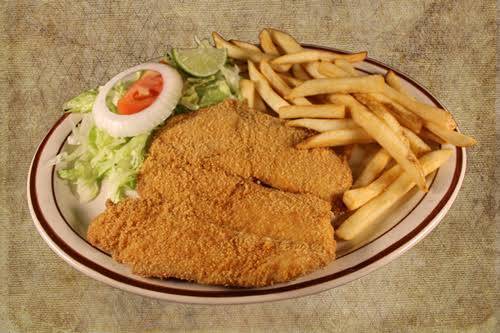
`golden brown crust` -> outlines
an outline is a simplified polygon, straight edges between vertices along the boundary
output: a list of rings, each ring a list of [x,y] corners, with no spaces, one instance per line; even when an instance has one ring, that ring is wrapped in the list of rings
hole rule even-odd
[[[186,207],[176,207],[150,199],[129,199],[111,207],[94,221],[89,229],[88,238],[91,243],[105,250],[112,252],[115,259],[131,266],[134,273],[138,275],[160,277],[174,277],[194,281],[205,284],[215,284],[250,287],[263,286],[288,281],[325,265],[333,259],[333,236],[328,247],[312,246],[303,241],[286,239],[278,239],[241,231],[200,219],[194,215],[186,212]],[[329,220],[321,221],[331,229]],[[278,232],[269,232],[281,238]],[[119,227],[110,229],[110,225]]]
[[[287,281],[326,265],[334,258],[335,244],[333,235],[331,201],[351,183],[351,176],[346,162],[326,148],[301,153],[292,146],[307,135],[305,131],[284,127],[280,120],[253,111],[235,102],[226,102],[218,106],[172,119],[156,135],[140,173],[138,188],[141,199],[128,199],[116,205],[111,205],[89,226],[88,239],[92,244],[112,254],[115,259],[131,266],[135,274],[158,277],[174,277],[203,283],[242,286],[261,286]],[[270,184],[273,188],[262,185],[260,181]]]
[[[352,177],[347,161],[335,154],[333,150],[326,148],[307,150],[297,150],[294,145],[303,140],[311,133],[307,130],[283,126],[282,120],[248,109],[246,105],[231,101],[227,101],[214,107],[198,111],[196,115],[182,121],[166,127],[159,132],[151,147],[151,153],[161,149],[159,156],[164,159],[173,157],[199,163],[210,164],[232,174],[238,175],[244,178],[254,177],[278,189],[296,193],[310,193],[326,200],[331,201],[348,189],[352,183]],[[158,163],[151,159],[149,163]]]

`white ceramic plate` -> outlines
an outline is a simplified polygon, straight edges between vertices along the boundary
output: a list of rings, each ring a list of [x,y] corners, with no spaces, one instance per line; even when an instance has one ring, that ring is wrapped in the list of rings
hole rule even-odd
[[[87,227],[92,218],[104,210],[104,198],[100,197],[88,204],[80,204],[71,193],[68,186],[55,176],[55,168],[48,165],[48,161],[64,148],[73,124],[79,121],[79,116],[65,114],[55,124],[38,147],[30,168],[27,184],[29,208],[37,230],[52,249],[73,267],[91,277],[115,287],[142,295],[178,302],[217,304],[261,302],[303,296],[333,288],[363,276],[395,259],[413,246],[435,228],[450,208],[460,188],[465,171],[466,163],[465,149],[447,145],[442,146],[453,150],[453,156],[429,179],[430,191],[425,194],[414,189],[388,214],[381,219],[372,230],[368,230],[356,240],[348,242],[338,241],[337,260],[322,269],[293,281],[264,288],[247,289],[207,286],[176,280],[166,280],[143,278],[132,274],[127,266],[117,263],[108,255],[89,244],[85,239]],[[424,88],[405,75],[393,69],[404,81],[405,87],[420,101],[443,108],[441,104]],[[390,67],[372,59],[368,59],[357,67],[365,72],[385,74]]]

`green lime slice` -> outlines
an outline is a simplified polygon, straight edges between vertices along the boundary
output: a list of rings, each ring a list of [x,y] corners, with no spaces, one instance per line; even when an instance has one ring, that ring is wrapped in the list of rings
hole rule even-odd
[[[206,77],[214,74],[225,64],[227,56],[225,49],[209,48],[193,48],[189,49],[174,49],[172,54],[175,62],[187,73],[197,77]]]

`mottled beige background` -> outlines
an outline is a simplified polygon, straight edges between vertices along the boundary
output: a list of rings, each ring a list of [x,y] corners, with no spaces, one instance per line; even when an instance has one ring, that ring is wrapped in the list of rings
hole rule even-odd
[[[494,331],[498,318],[497,274],[495,270],[496,242],[494,185],[495,135],[495,3],[491,1],[380,1],[331,1],[280,1],[214,1],[196,4],[181,0],[152,3],[128,0],[84,2],[64,1],[2,1],[0,7],[0,332],[152,332],[172,330],[227,331],[337,331],[348,332],[383,331],[452,331],[481,332]],[[170,303],[129,294],[93,280],[74,270],[52,252],[37,233],[30,218],[25,197],[26,174],[36,146],[54,121],[60,117],[62,103],[82,90],[104,82],[119,71],[150,58],[162,55],[167,45],[191,46],[193,36],[208,37],[212,29],[221,32],[225,37],[256,41],[259,28],[272,26],[289,31],[301,41],[329,45],[348,50],[368,50],[371,56],[405,71],[431,90],[455,114],[461,128],[477,138],[481,144],[468,151],[468,168],[463,187],[453,207],[439,227],[417,246],[396,261],[361,279],[340,288],[309,297],[271,303],[240,306],[198,306]]]

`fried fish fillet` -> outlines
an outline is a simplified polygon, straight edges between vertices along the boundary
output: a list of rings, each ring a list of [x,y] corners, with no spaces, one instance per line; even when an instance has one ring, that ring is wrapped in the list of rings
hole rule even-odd
[[[300,223],[306,229],[300,230],[296,227],[288,229],[289,225],[281,216],[277,219],[270,217],[266,224],[252,223],[240,228],[241,223],[226,223],[222,220],[203,219],[196,215],[189,203],[174,205],[160,199],[148,198],[144,199],[128,199],[116,205],[112,205],[91,224],[88,233],[88,240],[96,246],[113,254],[114,259],[130,266],[135,274],[156,277],[174,277],[206,284],[249,287],[259,287],[290,280],[324,266],[333,259],[335,247],[332,228],[330,222],[331,213],[325,209],[320,220],[313,220],[313,216],[309,217],[308,223]],[[279,196],[281,192],[270,189],[263,189],[261,195],[270,197]],[[260,211],[251,209],[239,210],[239,216],[249,211],[249,216],[261,215]],[[319,241],[314,236],[320,236]]]
[[[214,107],[208,108],[189,115],[183,119],[175,121],[173,125],[167,126],[158,133],[150,149],[151,156],[145,163],[142,169],[139,190],[142,195],[144,187],[153,188],[157,179],[150,174],[159,171],[158,164],[164,165],[173,160],[181,159],[194,163],[214,166],[227,173],[238,175],[244,178],[255,178],[277,189],[295,193],[310,193],[330,202],[349,188],[352,183],[352,176],[347,161],[337,155],[330,149],[297,150],[294,146],[305,139],[311,133],[303,129],[284,126],[282,120],[251,110],[244,104],[233,101],[227,101]],[[169,189],[160,185],[156,190],[163,192]]]
[[[131,266],[134,273],[145,276],[181,278],[201,283],[251,287],[262,286],[287,281],[326,265],[334,258],[335,244],[331,223],[332,215],[329,202],[308,194],[295,194],[262,186],[248,179],[222,173],[218,170],[198,165],[178,164],[173,161],[162,168],[164,186],[171,189],[162,195],[151,193],[140,199],[128,199],[116,205],[109,204],[107,210],[92,222],[88,231],[88,238],[91,243],[107,252],[112,253],[115,259]]]
[[[292,147],[308,134],[302,130],[284,127],[280,120],[255,112],[236,102],[228,102],[189,115],[173,118],[155,137],[140,173],[138,184],[140,199],[128,199],[116,205],[109,205],[106,211],[93,221],[88,230],[88,239],[94,245],[112,254],[115,259],[131,266],[136,274],[155,277],[174,277],[209,284],[253,287],[288,281],[326,265],[334,258],[335,244],[331,222],[331,200],[350,186],[351,176],[346,163],[329,150],[298,151]],[[262,182],[273,187],[263,186]]]

